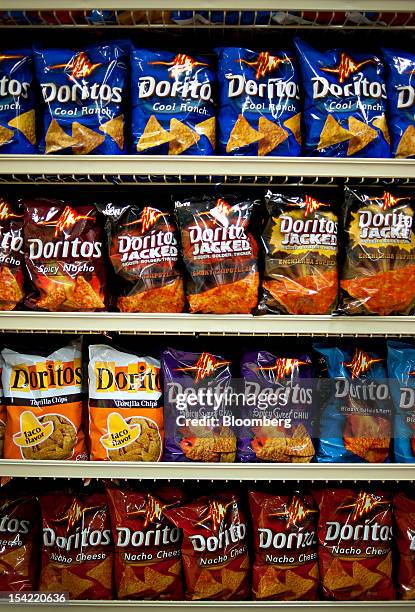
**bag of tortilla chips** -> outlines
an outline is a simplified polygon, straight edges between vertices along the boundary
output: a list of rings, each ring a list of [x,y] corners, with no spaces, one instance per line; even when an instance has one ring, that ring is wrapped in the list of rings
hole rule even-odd
[[[7,201],[0,197],[0,310],[10,311],[15,309],[24,297],[24,285],[23,266],[24,262],[23,239],[23,215],[20,209],[14,207]]]

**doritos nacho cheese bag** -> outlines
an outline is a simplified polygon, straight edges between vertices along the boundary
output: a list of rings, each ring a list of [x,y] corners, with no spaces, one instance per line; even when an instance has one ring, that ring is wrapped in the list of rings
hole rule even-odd
[[[381,191],[374,189],[345,189],[345,256],[340,283],[341,290],[340,311],[347,314],[408,315],[413,313],[415,308],[415,199],[408,191],[397,192]]]
[[[330,314],[336,305],[338,290],[337,259],[338,231],[338,219],[335,205],[330,200],[330,193],[318,195],[311,192],[301,193],[295,192],[273,193],[269,190],[266,196],[268,218],[262,234],[262,242],[264,249],[264,277],[262,281],[263,296],[259,307],[259,311],[288,314]]]
[[[247,545],[247,527],[246,518],[238,496],[231,492],[222,492],[206,497],[202,497],[191,503],[175,508],[170,508],[165,511],[166,516],[172,520],[176,526],[183,530],[182,556],[186,588],[186,600],[242,600],[248,597],[250,590],[248,578],[249,560]]]
[[[390,381],[390,387],[395,409],[394,416],[394,460],[399,463],[415,463],[415,345],[393,340],[388,340],[388,373]]]
[[[24,284],[23,269],[24,256],[23,247],[23,214],[16,208],[11,206],[9,202],[0,197],[0,310],[5,310],[9,311],[14,310],[24,297],[23,284]]]
[[[323,594],[326,599],[337,600],[389,600],[394,598],[394,589],[391,575],[392,567],[392,504],[391,495],[383,491],[365,489],[327,488],[323,491],[318,491],[316,495],[320,510],[318,526],[319,564]]]
[[[389,135],[387,129],[385,117],[386,107],[386,89],[384,81],[384,69],[381,60],[373,54],[338,49],[321,52],[297,37],[294,41],[302,74],[302,81],[305,97],[303,114],[305,129],[305,153],[311,156],[340,157],[390,157]]]
[[[115,560],[114,564],[117,599],[139,599],[178,600],[183,599],[183,588],[181,550],[182,532],[165,516],[165,510],[176,506],[184,500],[182,490],[172,486],[157,487],[148,492],[128,484],[122,487],[111,485],[107,489],[115,549]]]
[[[131,78],[133,153],[143,154],[196,155],[210,155],[214,153],[216,144],[216,125],[214,104],[215,90],[215,75],[209,59],[202,57],[167,51],[159,51],[144,49],[133,49],[131,56]]]
[[[408,600],[415,600],[415,498],[413,492],[409,490],[400,492],[395,494],[393,500],[395,540],[398,553],[396,556],[397,566],[397,594],[399,599]]]
[[[220,105],[218,118],[219,138],[219,153],[224,154],[236,155],[283,156],[297,156],[301,154],[301,124],[300,101],[297,67],[294,52],[282,51],[253,51],[248,48],[218,48],[218,78]]]
[[[4,361],[2,375],[4,399],[7,410],[7,418],[4,451],[4,457],[8,459],[24,459],[75,460],[86,459],[84,444],[84,436],[81,426],[82,420],[83,378],[80,341],[74,341],[46,356],[31,354],[22,354],[6,348],[1,352]]]
[[[316,600],[319,575],[317,557],[317,524],[318,510],[312,496],[297,491],[292,494],[275,495],[256,491],[249,491],[249,502],[252,519],[254,556],[252,587],[255,599],[268,600]]]
[[[191,313],[208,313],[221,314],[250,313],[257,305],[259,277],[257,263],[257,245],[255,239],[247,230],[255,201],[230,195],[225,198],[204,195],[190,197],[186,200],[176,201],[175,206],[181,237],[184,262],[189,276],[186,291]]]
[[[25,258],[27,270],[34,290],[27,298],[25,303],[29,308],[53,311],[93,311],[105,309],[106,276],[103,255],[103,231],[97,220],[97,213],[94,206],[73,206],[69,203],[55,200],[39,199],[24,202],[25,216],[24,234],[25,242]]]
[[[43,521],[43,535],[42,558],[39,591],[67,592],[70,599],[112,599],[113,545],[109,512],[105,492],[87,490],[83,491],[56,491],[40,496]]]
[[[170,213],[150,205],[111,204],[101,208],[107,219],[106,226],[109,256],[121,288],[117,303],[118,309],[122,312],[182,312],[185,304],[183,281],[179,264],[178,234]]]
[[[40,152],[66,154],[106,154],[113,155],[127,152],[124,137],[126,86],[127,88],[127,60],[129,44],[120,42],[97,44],[80,50],[60,49],[35,49],[36,71],[44,102],[44,132],[40,145]]]
[[[91,460],[120,461],[160,461],[163,449],[163,419],[162,396],[160,384],[160,362],[156,359],[119,351],[105,345],[90,345],[89,350],[89,420],[91,452]]]

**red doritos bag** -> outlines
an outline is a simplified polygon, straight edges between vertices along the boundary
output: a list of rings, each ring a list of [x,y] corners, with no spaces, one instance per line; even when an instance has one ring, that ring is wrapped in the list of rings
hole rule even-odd
[[[405,600],[415,600],[415,497],[404,492],[400,492],[394,496],[393,502],[394,506],[395,530],[396,528],[395,537],[396,545],[398,550],[397,581],[398,598]]]

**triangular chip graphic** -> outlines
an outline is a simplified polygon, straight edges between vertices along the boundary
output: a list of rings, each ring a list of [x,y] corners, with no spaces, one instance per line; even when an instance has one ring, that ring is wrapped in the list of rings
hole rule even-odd
[[[45,152],[46,154],[60,151],[67,148],[72,146],[76,143],[75,139],[68,135],[61,127],[55,119],[53,119],[50,124],[47,131],[45,138]]]
[[[105,140],[105,136],[101,135],[78,122],[74,122],[72,125],[72,136],[75,140],[75,144],[73,144],[73,150],[74,154],[84,155],[88,154],[102,144]]]
[[[101,438],[101,443],[106,449],[111,450],[121,448],[135,441],[141,435],[141,425],[137,424],[130,427],[122,416],[118,413],[113,412],[108,415],[107,422],[107,434],[104,434]]]
[[[258,156],[264,156],[272,151],[288,138],[288,132],[276,124],[264,117],[260,117],[259,122],[259,132],[265,136],[260,141],[258,145]]]
[[[67,289],[66,294],[67,298],[64,303],[64,308],[76,311],[79,310],[93,310],[106,307],[104,303],[87,280],[82,276],[78,276],[75,283],[71,287]]]
[[[302,141],[301,134],[301,113],[298,113],[293,116],[285,121],[283,125],[289,129],[293,134],[297,142],[301,145]]]
[[[151,115],[139,140],[137,145],[137,149],[139,152],[151,148],[167,143],[173,140],[174,136],[170,135],[168,131],[164,129],[154,115]]]
[[[45,423],[41,423],[37,417],[30,411],[24,411],[20,417],[20,432],[13,435],[13,441],[17,446],[26,447],[32,446],[40,443],[47,439],[53,433],[54,429],[53,423],[49,421]],[[28,432],[37,432],[32,435]]]
[[[216,120],[214,116],[200,123],[195,126],[195,131],[199,134],[204,135],[208,138],[214,150],[216,146]]]
[[[415,125],[409,125],[402,136],[397,149],[396,154],[396,158],[406,158],[415,155]]]
[[[173,136],[173,140],[169,144],[169,155],[178,155],[182,153],[198,142],[200,139],[200,135],[183,123],[174,118],[172,118],[170,122],[170,135]]]
[[[103,132],[112,138],[117,145],[120,150],[122,150],[124,146],[124,116],[123,114],[113,118],[100,126],[99,131]]]
[[[385,139],[390,146],[390,136],[385,114],[380,115],[382,116],[376,117],[373,121],[373,126],[374,126],[381,130]]]
[[[1,126],[0,127],[0,146],[12,140],[14,134],[13,130],[11,130],[5,127]]]
[[[36,141],[35,118],[35,110],[33,109],[17,116],[8,122],[8,125],[17,129],[23,134],[32,145],[35,145]]]
[[[352,116],[350,116],[348,122],[348,127],[353,136],[350,140],[348,146],[347,156],[353,155],[367,146],[372,141],[378,137],[378,132],[366,124]]]
[[[251,126],[242,114],[240,114],[230,134],[226,148],[226,152],[229,153],[239,148],[255,143],[262,139],[265,136]]]
[[[353,135],[347,130],[342,127],[334,118],[330,113],[326,120],[322,130],[320,134],[320,139],[318,144],[317,149],[318,150],[324,149],[330,146],[349,140]]]

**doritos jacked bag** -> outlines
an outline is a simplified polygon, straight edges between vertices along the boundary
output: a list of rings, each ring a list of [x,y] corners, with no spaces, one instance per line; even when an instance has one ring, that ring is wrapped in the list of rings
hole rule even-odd
[[[44,104],[44,132],[39,146],[41,152],[65,154],[107,154],[112,155],[125,153],[124,127],[125,119],[124,112],[127,84],[127,64],[129,44],[124,42],[113,42],[94,45],[76,50],[55,48],[49,49],[35,49],[36,74],[40,85]]]
[[[181,553],[182,530],[172,524],[165,514],[165,510],[176,506],[184,500],[182,490],[170,485],[153,487],[149,490],[133,485],[116,486],[112,484],[106,489],[110,511],[115,551],[115,561],[114,565],[115,583],[118,599],[142,599],[175,600],[183,599],[183,587]]]
[[[39,591],[68,592],[70,599],[112,599],[113,544],[111,531],[110,518],[105,492],[88,488],[84,490],[64,490],[54,491],[40,496],[43,522],[43,535],[42,558]]]
[[[301,120],[298,72],[294,52],[282,51],[254,51],[245,48],[227,47],[218,49],[218,80],[220,105],[218,117],[219,139],[219,150],[220,154],[271,156],[297,156],[301,154]]]
[[[106,227],[109,255],[120,286],[120,294],[117,300],[117,307],[122,312],[182,312],[185,304],[183,281],[179,264],[178,234],[171,215],[165,210],[150,205],[118,204],[110,203],[100,209],[107,219]]]
[[[24,354],[6,348],[1,352],[4,361],[2,375],[4,399],[7,410],[7,418],[4,451],[4,457],[8,459],[78,460],[87,458],[84,445],[84,435],[82,430],[83,380],[81,346],[79,340],[74,340],[67,345],[54,351],[50,355]]]
[[[364,462],[377,463],[389,461],[389,450],[392,433],[392,405],[387,377],[386,360],[383,354],[377,348],[368,350],[360,345],[318,343],[313,346],[319,355],[322,371],[331,379],[323,383],[328,389],[328,397],[324,400],[320,420],[320,439],[317,462]]]
[[[222,314],[249,313],[256,307],[257,303],[259,278],[257,262],[257,245],[255,240],[247,229],[256,201],[230,195],[225,198],[205,195],[192,196],[186,200],[176,201],[175,208],[181,235],[183,258],[189,277],[186,288],[187,296],[191,312]]]
[[[216,144],[214,99],[215,95],[215,74],[209,59],[197,56],[190,56],[184,53],[143,49],[134,49],[131,54],[131,76],[133,153],[145,154],[194,155],[210,155],[214,153]]]
[[[25,254],[26,266],[33,290],[25,300],[28,308],[53,311],[93,311],[105,309],[106,283],[105,265],[103,257],[103,230],[97,219],[97,212],[93,205],[74,206],[64,201],[42,199],[23,201],[25,212],[24,224]]]
[[[317,558],[317,524],[318,510],[314,500],[310,494],[299,492],[274,494],[257,491],[249,491],[249,502],[252,519],[254,558],[252,584],[254,598],[260,600],[317,600],[319,574]]]
[[[338,49],[321,52],[297,37],[295,43],[302,75],[302,81],[305,97],[303,114],[305,130],[305,154],[313,156],[338,157],[390,157],[389,135],[385,117],[386,105],[386,89],[384,81],[384,67],[377,55]]]
[[[162,364],[164,388],[165,414],[165,449],[164,460],[171,461],[234,462],[236,455],[236,435],[226,420],[231,418],[232,410],[227,404],[226,395],[231,383],[231,362],[220,356],[206,352],[196,353],[167,348],[162,354]]]
[[[172,520],[176,526],[183,530],[182,556],[186,588],[186,600],[245,600],[251,591],[248,579],[249,563],[247,544],[247,527],[246,518],[238,495],[229,491],[201,497],[191,503],[175,508],[170,508],[165,511],[166,516]]]
[[[415,303],[415,226],[414,222],[415,200],[407,191],[384,192],[374,189],[350,189],[346,187],[345,196],[345,257],[340,282],[341,291],[340,311],[347,314],[371,314],[384,315],[401,314],[408,315],[414,313]]]
[[[286,356],[276,355],[266,351],[243,352],[241,364],[241,377],[244,381],[245,404],[243,410],[243,421],[252,424],[243,426],[238,437],[238,457],[243,462],[261,462],[308,463],[314,458],[315,451],[312,439],[314,435],[314,414],[312,369],[310,356],[301,354]]]
[[[393,500],[395,544],[397,548],[396,563],[397,561],[397,595],[399,599],[408,600],[415,600],[415,498],[412,490],[398,492],[395,494]]]
[[[28,49],[17,49],[1,51],[0,72],[0,153],[5,154],[15,153],[26,154],[37,152],[36,117],[35,107],[36,101],[34,92],[32,51]]]
[[[9,202],[0,197],[0,310],[10,311],[15,309],[24,296],[23,283],[24,285],[23,268],[24,257],[23,246],[23,214],[17,207],[13,207]]]
[[[157,461],[161,458],[163,446],[163,413],[160,377],[160,362],[152,357],[142,356],[116,350],[106,345],[90,345],[89,350],[89,427],[91,460],[120,461]]]
[[[315,493],[320,509],[318,526],[319,560],[320,577],[324,598],[334,600],[389,600],[394,598],[394,589],[391,575],[392,571],[392,500],[390,494],[382,490],[370,489],[326,487],[325,490],[320,490]]]
[[[399,463],[415,463],[415,345],[393,340],[388,340],[388,374],[390,381],[390,388],[395,410],[394,415],[394,460]]]
[[[270,191],[266,194],[267,219],[262,235],[262,242],[264,250],[264,277],[262,281],[263,296],[260,302],[259,311],[265,312],[289,314],[330,314],[336,305],[338,290],[337,259],[338,231],[338,220],[336,206],[331,200],[330,193],[316,195],[311,192],[300,192],[298,190],[281,193],[274,193]]]

